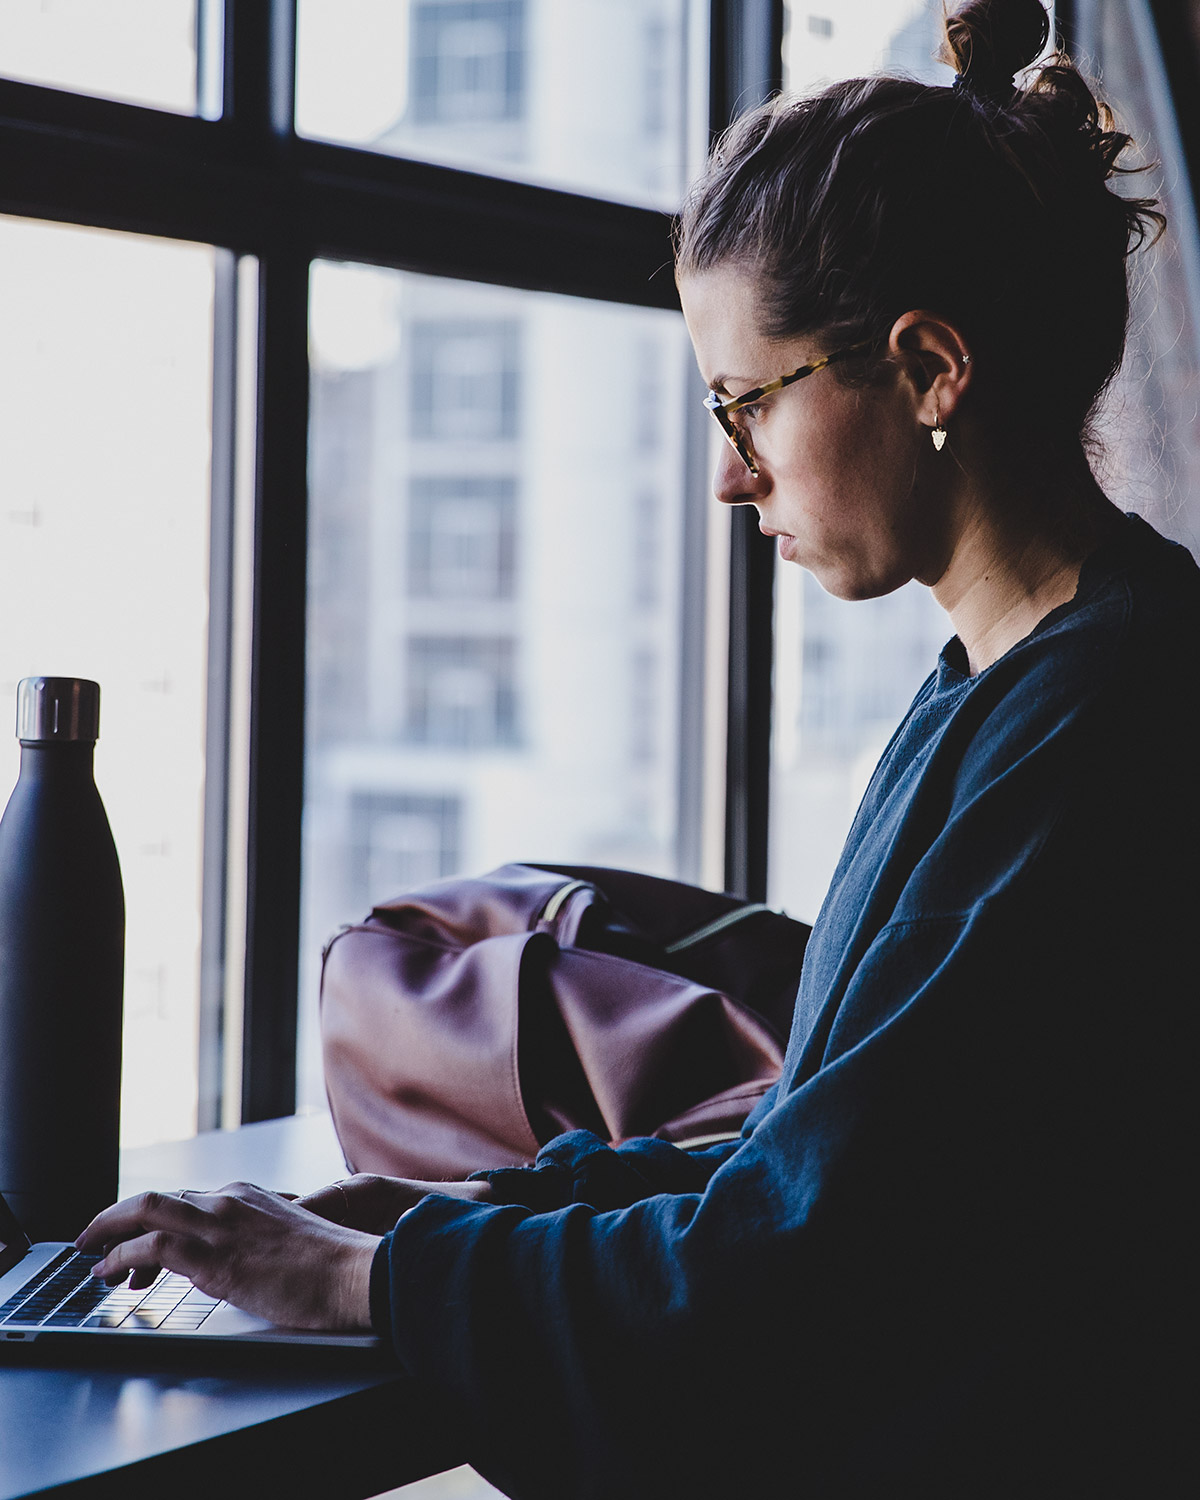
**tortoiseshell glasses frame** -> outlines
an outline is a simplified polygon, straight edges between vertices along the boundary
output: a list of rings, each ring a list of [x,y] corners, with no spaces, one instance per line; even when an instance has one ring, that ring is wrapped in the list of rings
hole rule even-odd
[[[839,360],[865,352],[874,347],[874,341],[866,341],[831,353],[819,360],[804,366],[735,398],[725,400],[714,390],[710,390],[704,399],[704,404],[717,420],[729,442],[754,476],[758,476],[759,470],[748,433],[732,420],[737,412],[760,401],[764,397],[784,388],[814,373]]]

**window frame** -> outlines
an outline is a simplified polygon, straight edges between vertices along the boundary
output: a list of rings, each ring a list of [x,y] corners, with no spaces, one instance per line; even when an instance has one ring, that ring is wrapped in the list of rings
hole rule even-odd
[[[309,269],[316,258],[343,260],[644,307],[679,309],[669,265],[671,216],[657,210],[301,137],[294,130],[296,0],[224,0],[220,116],[190,117],[0,78],[0,213],[204,243],[218,247],[214,423],[214,537],[227,567],[232,417],[221,414],[221,382],[231,388],[236,256],[258,260],[258,296],[245,973],[240,1118],[246,1122],[290,1114],[295,1107],[305,700]],[[731,517],[725,812],[725,887],[736,894],[763,900],[767,881],[774,551],[744,507]],[[709,121],[712,134],[782,85],[783,0],[709,0]],[[1169,0],[1149,0],[1173,98],[1196,98],[1200,83],[1197,40]],[[223,963],[221,925],[208,919],[224,898],[225,882],[206,859],[205,963]],[[689,490],[707,487],[704,416],[696,403],[685,460]],[[699,676],[695,642],[703,638],[704,601],[685,599],[685,677]],[[219,1019],[202,999],[202,1064],[219,1077]],[[1192,182],[1200,162],[1200,112],[1177,116]],[[202,1083],[201,1129],[221,1122],[219,1087]],[[698,744],[704,732],[699,702],[688,704],[682,739]],[[1059,25],[1069,42],[1074,17],[1089,0],[1058,0]],[[209,753],[227,733],[228,704],[209,721]],[[703,572],[703,538],[687,535],[688,567]],[[199,0],[198,31],[207,37],[218,0]],[[217,839],[221,806],[210,804],[205,841]],[[214,599],[228,601],[228,582],[214,574]],[[682,831],[680,850],[696,852],[695,829]],[[209,779],[224,799],[227,767]]]
[[[310,267],[315,259],[346,260],[530,290],[676,311],[679,303],[669,271],[671,215],[652,209],[301,137],[294,130],[297,0],[225,0],[219,117],[184,116],[0,77],[0,212],[36,219],[211,244],[219,252],[213,466],[214,536],[227,573],[231,499],[229,421],[219,402],[230,386],[237,257],[255,257],[258,283],[244,999],[240,1117],[245,1122],[290,1114],[295,1108],[304,736],[307,535],[308,293]],[[769,747],[769,549],[757,548],[759,577],[767,556],[768,603],[736,595],[730,680],[729,835],[739,850],[762,846],[762,880],[742,852],[727,866],[728,886],[752,896],[765,886],[765,801],[757,808],[748,770],[763,763]],[[778,85],[783,0],[710,0],[712,128]],[[221,1123],[219,1015],[211,1014],[223,987],[212,978],[224,961],[221,908],[226,883],[206,853],[202,1045],[201,1128]],[[228,767],[214,765],[205,834],[210,845],[221,830]],[[209,755],[227,734],[228,708],[210,696]],[[216,0],[199,0],[198,35],[210,38]],[[735,527],[734,570],[741,575],[740,547],[765,540]],[[227,579],[214,574],[214,600],[228,604]],[[700,464],[688,459],[689,483],[699,479]],[[201,45],[201,74],[212,59]],[[201,76],[200,99],[213,93]]]

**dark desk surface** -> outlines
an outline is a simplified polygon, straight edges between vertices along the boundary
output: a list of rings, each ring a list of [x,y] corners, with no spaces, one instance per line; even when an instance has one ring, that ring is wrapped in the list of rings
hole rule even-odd
[[[0,1364],[0,1500],[44,1492],[83,1497],[168,1495],[180,1500],[209,1491],[225,1500],[252,1494],[358,1500],[458,1463],[431,1412],[398,1374],[276,1367],[234,1373],[207,1358],[202,1362],[147,1368],[126,1357],[86,1366]],[[303,1192],[346,1174],[327,1116],[267,1122],[169,1145],[134,1149],[122,1155],[122,1195],[153,1186],[211,1188],[239,1178],[284,1191]]]

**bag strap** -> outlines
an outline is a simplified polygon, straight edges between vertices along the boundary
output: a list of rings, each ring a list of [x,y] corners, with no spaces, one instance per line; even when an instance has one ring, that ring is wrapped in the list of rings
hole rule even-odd
[[[537,925],[552,922],[570,896],[579,890],[593,890],[597,889],[590,883],[582,880],[572,880],[557,889],[546,902],[536,920]]]

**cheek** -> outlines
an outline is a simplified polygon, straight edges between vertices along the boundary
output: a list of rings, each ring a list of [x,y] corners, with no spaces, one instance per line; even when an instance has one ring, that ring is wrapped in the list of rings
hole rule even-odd
[[[891,402],[873,399],[870,391],[844,390],[837,401],[829,403],[819,432],[813,435],[812,453],[814,473],[824,493],[835,489],[841,509],[854,513],[860,522],[876,515],[881,521],[892,508],[901,505],[912,489],[913,467],[910,435]]]
[[[886,409],[874,414],[859,444],[859,464],[864,487],[887,518],[898,519],[904,514],[915,494],[916,466],[910,425],[898,422],[893,411]]]
[[[846,402],[825,415],[820,438],[815,437],[807,479],[796,488],[794,516],[806,539],[806,554],[793,559],[809,566],[827,591],[844,599],[863,599],[887,594],[912,578],[920,545],[920,499],[915,490],[916,458],[911,413],[897,413],[893,403],[872,401],[869,393],[848,392]]]

